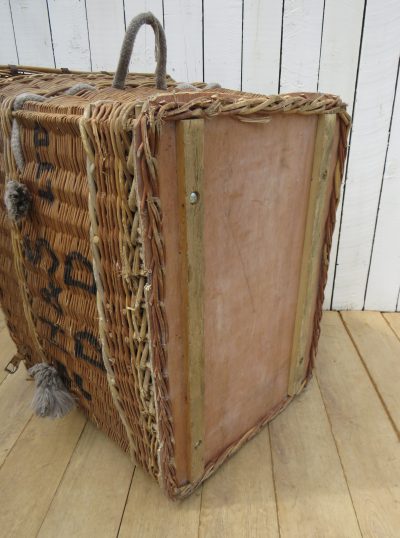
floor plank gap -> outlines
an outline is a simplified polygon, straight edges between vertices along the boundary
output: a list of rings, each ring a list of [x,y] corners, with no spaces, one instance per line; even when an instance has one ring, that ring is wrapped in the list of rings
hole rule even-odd
[[[321,396],[321,400],[322,400],[333,440],[335,445],[338,457],[346,484],[348,492],[354,512],[354,513],[361,536],[363,535],[358,517],[357,512],[355,508],[354,502],[349,485],[349,483],[346,475],[346,471],[342,460],[337,442],[335,437],[334,432],[324,398],[322,393],[317,374],[315,373],[316,384],[318,385],[318,389]]]
[[[269,444],[269,448],[271,460],[272,474],[272,478],[274,490],[274,496],[276,508],[277,525],[279,538],[281,538],[281,533],[279,515],[279,506],[277,500],[277,494],[276,481],[274,467],[274,460],[272,452],[271,443],[271,439],[270,424],[267,425],[268,430]]]
[[[400,442],[400,431],[395,422],[390,412],[378,386],[373,376],[372,376],[367,364],[363,357],[363,356],[346,322],[343,318],[342,312],[339,312],[340,319],[355,349],[358,356],[373,387],[381,403],[390,423],[392,427]]]

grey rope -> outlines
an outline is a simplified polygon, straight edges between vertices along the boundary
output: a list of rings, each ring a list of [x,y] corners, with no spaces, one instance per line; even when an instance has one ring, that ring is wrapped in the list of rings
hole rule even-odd
[[[156,89],[167,89],[166,80],[166,72],[167,50],[165,34],[162,26],[158,19],[150,12],[139,14],[139,15],[133,18],[126,31],[125,37],[122,46],[118,66],[114,78],[112,86],[118,89],[124,89],[126,78],[135,40],[138,32],[142,25],[147,24],[153,28],[155,35],[155,55],[157,64],[156,67]]]
[[[20,136],[19,125],[16,119],[17,118],[13,118],[12,126],[11,139],[11,147],[17,167],[21,172],[24,167],[24,158],[21,143]],[[13,105],[13,111],[21,110],[23,106],[26,101],[36,101],[41,102],[45,100],[45,97],[36,94],[28,93],[22,93],[15,98]]]
[[[183,90],[196,91],[200,92],[201,91],[214,89],[221,88],[221,84],[213,82],[211,83],[205,84],[207,85],[202,88],[198,88],[192,84],[185,82],[181,82],[176,85],[175,89],[178,90]]]
[[[13,118],[11,136],[11,148],[17,167],[21,172],[24,167],[25,163],[21,144],[19,123],[16,118]],[[42,102],[46,100],[46,97],[37,94],[29,93],[22,93],[16,97],[13,103],[13,111],[17,111],[22,109],[25,102],[30,101]],[[83,83],[78,83],[73,86],[64,92],[67,95],[74,95],[83,90],[94,90],[97,88],[91,84]]]
[[[96,90],[96,87],[90,84],[84,83],[77,83],[77,84],[73,86],[67,90],[65,92],[66,95],[75,95],[81,91],[86,90]]]

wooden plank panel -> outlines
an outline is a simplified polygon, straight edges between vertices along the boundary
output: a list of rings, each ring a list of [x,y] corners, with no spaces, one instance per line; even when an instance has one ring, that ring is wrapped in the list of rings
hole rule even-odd
[[[106,70],[115,71],[117,67],[121,47],[125,31],[123,4],[122,0],[86,0],[89,36],[91,50],[92,64],[93,71]]]
[[[308,364],[306,358],[309,350],[310,332],[313,326],[312,322],[315,311],[315,290],[318,285],[320,270],[321,251],[323,240],[323,228],[326,217],[327,198],[331,188],[330,178],[331,163],[337,124],[336,115],[329,115],[325,114],[318,117],[312,173],[303,250],[299,289],[289,377],[288,394],[294,396],[301,388],[305,377]]]
[[[397,86],[386,162],[375,237],[365,302],[365,309],[372,310],[381,310],[396,311],[400,286],[400,243],[398,239],[398,230],[400,230],[400,141],[400,86],[397,78]]]
[[[348,104],[348,112],[352,114],[358,63],[364,6],[365,0],[355,0],[351,2],[347,0],[325,0],[323,31],[322,35],[318,91],[337,94]],[[332,294],[339,230],[338,224],[333,233],[330,261],[326,286],[324,308],[330,309]],[[342,203],[343,185],[342,183],[341,195],[337,212],[337,222],[339,225]]]
[[[212,477],[203,486],[199,534],[200,538],[215,538],[224,536],[232,538],[275,537],[279,536],[272,471],[271,455],[268,428],[266,428],[247,444]]]
[[[323,398],[328,414],[363,537],[374,537],[381,536],[396,538],[400,527],[400,456],[398,439],[375,390],[337,313],[327,312],[323,316],[322,332],[317,363],[317,371]]]
[[[8,0],[0,0],[0,64],[18,64],[18,56],[16,46],[9,2]]]
[[[353,128],[348,166],[338,258],[332,306],[336,309],[362,309],[363,305],[374,231],[375,221],[383,172],[390,120],[394,95],[398,60],[400,52],[400,42],[398,38],[398,30],[400,23],[400,3],[396,0],[369,0],[367,3],[353,124]]]
[[[224,87],[234,89],[240,89],[241,79],[242,5],[242,0],[220,0],[216,2],[213,0],[204,0],[204,77],[206,82],[218,82]]]
[[[243,60],[242,87],[243,91],[270,94],[278,93],[279,79],[280,53],[282,22],[282,0],[276,0],[270,3],[263,0],[244,0],[243,37]]]
[[[392,329],[400,340],[400,314],[396,313],[384,313],[383,315],[386,320],[390,325]]]
[[[202,81],[203,77],[203,51],[202,43],[203,39],[202,30],[202,3],[197,0],[164,0],[165,29],[168,48],[167,71],[175,80],[189,82]]]
[[[19,57],[19,63],[25,65],[37,65],[49,67],[54,67],[54,60],[46,0],[38,0],[35,2],[28,2],[25,0],[14,0],[10,4],[11,8]]]
[[[87,21],[85,3],[80,0],[48,0],[48,5],[53,41],[55,61],[57,67],[66,67],[71,69],[86,70],[91,70],[90,54],[87,27]]]
[[[140,30],[136,39],[130,64],[129,71],[134,72],[155,72],[156,63],[155,60],[155,41],[153,29],[148,25],[144,25]],[[134,2],[124,2],[126,27],[128,26],[131,20],[140,13],[151,11],[159,20],[163,25],[163,13],[162,0],[137,0]],[[167,40],[168,51],[169,53],[169,43]],[[114,69],[115,70],[117,63],[116,61]]]
[[[311,0],[306,2],[302,0],[285,0],[284,7],[282,47],[280,92],[307,91],[313,91],[317,89],[323,10],[323,2],[319,0]]]
[[[29,380],[29,377],[24,366],[21,364],[18,370],[14,375],[8,375],[0,387],[0,466],[1,466],[21,433],[23,429],[32,415],[31,402],[34,390],[34,383]]]
[[[5,328],[0,331],[0,385],[8,374],[5,370],[5,368],[9,362],[13,357],[17,351],[15,344],[10,336],[7,328]]]
[[[198,534],[199,517],[201,498],[201,490],[197,491],[189,498],[182,502],[173,502],[165,497],[165,495],[156,483],[146,475],[142,469],[136,468],[119,533],[119,538],[153,538],[157,537],[168,538],[197,538]]]
[[[0,527],[4,536],[23,537],[36,536],[45,515],[84,426],[86,418],[78,411],[74,411],[63,419],[54,421],[33,417],[8,456],[0,471],[0,502],[2,508],[0,512]]]
[[[132,477],[134,468],[127,455],[122,452],[119,447],[98,430],[91,423],[87,423],[81,438],[78,443],[38,535],[42,538],[81,536],[111,537],[117,535]]]
[[[203,188],[204,162],[204,119],[179,121],[176,130],[177,169],[179,190],[179,202],[181,209],[180,222],[181,252],[186,253],[183,257],[183,288],[185,317],[187,321],[186,338],[186,349],[188,380],[189,417],[190,431],[189,459],[190,463],[190,479],[193,483],[202,476],[204,469],[204,334],[203,310],[204,306],[203,281],[204,265],[203,240],[204,221]]]
[[[360,354],[377,389],[396,427],[400,438],[400,394],[399,390],[400,368],[400,341],[380,313],[372,312],[343,312],[342,317]]]
[[[272,421],[270,425],[273,466],[276,489],[280,531],[280,537],[307,538],[311,536],[351,538],[361,536],[347,485],[317,382],[313,379],[305,391],[294,400],[285,412]]]

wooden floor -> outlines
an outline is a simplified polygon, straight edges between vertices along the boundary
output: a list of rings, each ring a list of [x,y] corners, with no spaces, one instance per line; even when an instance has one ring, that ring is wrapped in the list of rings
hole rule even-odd
[[[1,319],[0,327],[0,536],[8,538],[136,537],[140,538],[243,537],[338,538],[363,536],[377,538],[400,538],[400,314],[384,314],[365,312],[329,312],[324,315],[317,365],[317,374],[303,394],[234,457],[191,498],[181,503],[173,503],[164,498],[156,485],[138,468],[133,467],[127,457],[77,411],[59,422],[33,417],[30,408],[33,387],[22,366],[16,374],[6,376],[2,369],[15,350]]]

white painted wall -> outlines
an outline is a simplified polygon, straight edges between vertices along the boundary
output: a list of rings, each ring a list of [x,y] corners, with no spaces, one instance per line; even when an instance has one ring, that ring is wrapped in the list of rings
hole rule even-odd
[[[326,292],[325,308],[399,310],[400,270],[400,101],[399,66],[400,44],[400,0],[0,0],[0,64],[44,65],[89,70],[113,70],[116,65],[121,42],[126,26],[134,15],[145,10],[152,10],[165,26],[168,44],[168,72],[178,81],[218,81],[227,87],[262,93],[298,91],[316,91],[337,93],[347,102],[354,119],[345,179],[334,238]],[[141,31],[131,64],[131,70],[142,72],[154,69],[154,38],[150,28]]]

